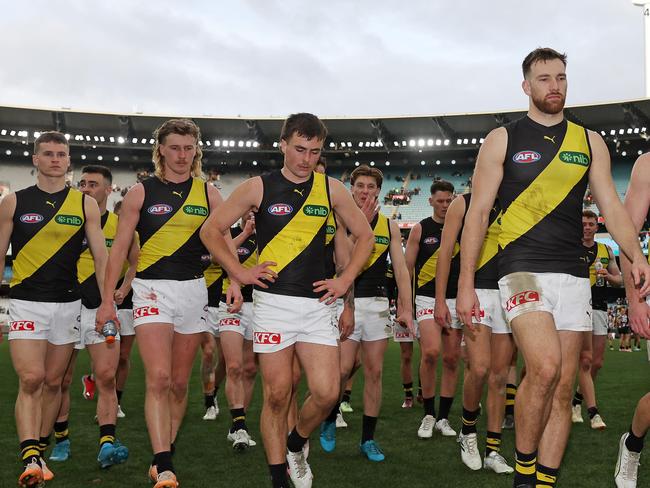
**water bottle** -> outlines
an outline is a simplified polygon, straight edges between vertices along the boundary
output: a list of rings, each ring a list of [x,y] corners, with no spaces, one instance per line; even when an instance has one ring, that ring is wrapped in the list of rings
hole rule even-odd
[[[596,273],[596,286],[601,287],[605,286],[605,279],[599,273],[604,267],[602,263],[600,258],[596,258],[594,265],[594,266]]]
[[[105,338],[106,343],[110,344],[114,343],[116,338],[117,332],[117,328],[115,322],[109,319],[102,328],[102,334]]]

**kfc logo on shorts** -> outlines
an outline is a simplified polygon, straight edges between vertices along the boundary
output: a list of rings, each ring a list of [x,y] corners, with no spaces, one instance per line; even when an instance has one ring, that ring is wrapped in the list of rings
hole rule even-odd
[[[233,326],[240,326],[240,319],[236,318],[224,318],[226,319],[221,319],[219,323],[220,327]]]
[[[435,237],[426,237],[428,238],[424,239],[423,243],[427,245],[432,245],[437,243],[440,241]]]
[[[277,333],[269,332],[254,332],[254,339],[255,343],[260,344],[280,344],[281,340],[281,334]]]
[[[426,308],[424,309],[419,309],[416,314],[416,318],[419,318],[425,315],[434,315],[434,309],[430,308]]]
[[[540,302],[540,297],[537,291],[528,290],[528,291],[521,292],[510,297],[506,303],[506,309],[509,313],[513,309],[523,304],[533,302]]]
[[[133,310],[133,319],[137,319],[142,317],[155,316],[159,315],[159,310],[157,307],[145,306],[146,307],[141,307]]]
[[[21,216],[20,219],[21,222],[30,224],[42,222],[44,218],[42,215],[35,213],[29,213]]]
[[[395,332],[395,334],[394,338],[397,339],[402,339],[411,338],[411,336],[410,332],[406,331],[407,332],[403,332],[399,331],[401,332]]]
[[[291,214],[293,212],[293,208],[291,205],[284,203],[277,203],[269,206],[268,211],[271,215],[278,216],[283,216]]]
[[[150,206],[147,210],[147,212],[153,215],[162,215],[167,214],[173,211],[173,209],[170,205],[164,204],[157,204]]]
[[[34,322],[32,321],[12,321],[14,322],[10,322],[10,330],[15,332],[18,331],[34,331],[35,329]]]

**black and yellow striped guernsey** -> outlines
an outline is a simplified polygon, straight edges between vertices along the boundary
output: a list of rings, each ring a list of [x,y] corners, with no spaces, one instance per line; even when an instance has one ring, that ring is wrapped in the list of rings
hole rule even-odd
[[[255,233],[253,233],[237,248],[237,252],[240,264],[246,269],[250,269],[258,263],[257,246]],[[242,286],[241,291],[244,302],[252,302],[253,285],[247,285],[246,286]],[[222,293],[221,300],[225,303],[227,290],[230,285],[230,280],[225,272],[222,287]],[[233,239],[240,235],[243,231],[240,226],[238,226],[230,229],[231,235]]]
[[[364,265],[361,272],[356,278],[354,288],[354,294],[355,298],[371,297],[387,297],[387,261],[389,252],[391,233],[388,219],[385,215],[378,213],[370,224],[373,230],[375,241],[373,249],[368,260]]]
[[[89,309],[97,308],[101,303],[101,294],[96,280],[95,271],[94,260],[86,239],[85,237],[82,243],[82,251],[77,264],[77,275],[80,286],[82,305]],[[118,219],[117,215],[107,210],[101,217],[101,224],[107,250],[111,249],[117,230]]]
[[[204,273],[208,294],[208,306],[216,308],[218,307],[221,296],[223,284],[224,276],[223,268],[217,263],[212,263],[210,255],[208,254],[201,257],[206,267]]]
[[[417,255],[415,268],[416,290],[415,294],[428,297],[435,298],[435,280],[439,250],[441,239],[442,231],[444,224],[435,222],[432,217],[428,217],[419,222],[422,230],[419,242],[419,250]],[[457,287],[460,268],[460,246],[457,241],[454,247],[446,291],[446,298],[451,299],[456,298],[457,294]]]
[[[327,278],[325,258],[326,225],[331,209],[327,176],[316,172],[305,182],[296,184],[286,179],[280,170],[261,176],[263,184],[263,197],[256,218],[256,229],[259,257],[259,262],[272,261],[278,264],[274,269],[278,274],[276,281],[260,291],[283,295],[316,298],[320,295],[313,293],[313,283]]]
[[[33,301],[66,303],[80,299],[76,265],[82,250],[82,243],[85,233],[84,195],[76,189],[66,188],[56,193],[47,193],[34,186],[16,192],[16,207],[13,219],[13,229],[11,237],[12,252],[14,257],[12,267],[13,276],[10,285],[9,298]]]
[[[326,249],[325,247],[326,254],[325,258],[326,264],[326,275],[330,278],[334,278],[336,275],[335,250],[335,237],[337,226],[335,215],[333,211],[328,216],[326,227]]]
[[[501,215],[501,208],[498,200],[496,200],[490,212],[489,217],[487,232],[477,261],[474,282],[475,289],[498,289],[498,239],[500,231]],[[466,216],[470,206],[471,198],[471,193],[461,195],[465,200],[465,214],[463,218],[463,227],[461,227],[459,234],[459,240],[462,233]]]
[[[610,257],[606,244],[595,242],[593,246],[589,247],[583,246],[586,253],[591,288],[592,302],[592,309],[597,310],[607,311],[608,305],[608,295],[606,283],[603,283],[603,286],[596,286],[597,278],[595,266],[596,260],[599,258],[604,270],[608,267],[610,261]]]
[[[200,240],[199,231],[209,212],[209,207],[206,182],[199,178],[191,178],[181,183],[163,182],[155,176],[143,181],[145,195],[137,228],[141,245],[136,277],[145,279],[189,280],[203,277],[204,264],[201,257],[208,253]]]
[[[501,231],[499,239],[499,273],[500,277],[516,272],[549,272],[569,274],[578,277],[588,278],[588,271],[584,261],[584,250],[582,246],[582,208],[591,160],[591,152],[586,129],[566,120],[551,127],[546,127],[535,122],[526,116],[506,126],[508,141],[503,178],[498,193],[503,210]]]

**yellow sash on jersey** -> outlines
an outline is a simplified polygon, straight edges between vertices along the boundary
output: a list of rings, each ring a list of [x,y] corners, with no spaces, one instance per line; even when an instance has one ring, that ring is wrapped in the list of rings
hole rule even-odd
[[[256,265],[258,261],[257,248],[251,254],[242,264],[245,269],[249,269]],[[222,292],[225,294],[230,285],[230,281],[227,276],[223,281]]]
[[[590,266],[589,270],[590,278],[590,285],[594,286],[597,280],[597,276],[595,266],[596,260],[599,258],[605,270],[608,267],[610,259],[609,253],[606,245],[602,243],[597,243],[597,253],[596,257],[593,262]]]
[[[567,130],[562,145],[552,161],[537,177],[510,205],[502,217],[502,228],[499,238],[499,247],[504,248],[526,233],[546,217],[561,203],[584,176],[589,169],[590,157],[590,152],[585,129],[567,120]]]
[[[204,272],[204,276],[206,283],[206,287],[208,288],[214,284],[223,274],[223,270],[219,264],[212,263]]]
[[[18,285],[28,278],[48,261],[57,254],[60,249],[74,236],[85,223],[85,217],[83,209],[83,194],[77,190],[70,189],[66,198],[57,212],[48,223],[25,244],[13,261],[13,276],[9,287]]]
[[[90,249],[88,246],[81,254],[77,263],[77,268],[78,282],[83,283],[95,273],[94,260]],[[117,215],[109,211],[107,218],[102,229],[105,239],[106,246],[109,252],[116,234],[118,221]]]
[[[389,248],[390,242],[390,231],[388,218],[382,214],[378,214],[378,218],[373,230],[375,238],[375,243],[369,258],[361,270],[363,272],[370,268],[384,253]]]
[[[494,258],[498,251],[498,240],[501,229],[501,225],[500,221],[501,217],[501,213],[499,213],[487,230],[486,236],[476,266],[476,270],[480,269]]]
[[[436,275],[438,256],[440,248],[438,248],[429,258],[422,267],[419,271],[418,276],[418,288],[423,287],[434,279]],[[454,247],[452,255],[452,259],[460,252],[460,246],[457,241],[454,245]]]
[[[194,178],[188,196],[171,218],[150,237],[141,248],[138,262],[137,271],[142,272],[164,257],[172,255],[187,242],[208,217],[208,204],[205,187],[205,182],[199,178]]]
[[[279,273],[309,246],[318,232],[326,222],[331,211],[326,184],[326,176],[319,173],[313,173],[313,182],[311,190],[300,209],[283,229],[278,232],[263,249],[259,258],[259,262],[271,261],[277,263],[273,270]],[[326,210],[327,214],[322,215]]]

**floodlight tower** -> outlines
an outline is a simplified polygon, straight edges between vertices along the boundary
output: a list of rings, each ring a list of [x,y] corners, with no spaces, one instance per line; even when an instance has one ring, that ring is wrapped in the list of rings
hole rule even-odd
[[[650,0],[632,0],[633,4],[642,8],[644,19],[644,62],[645,84],[645,96],[650,98],[650,63],[648,58],[650,55]]]

